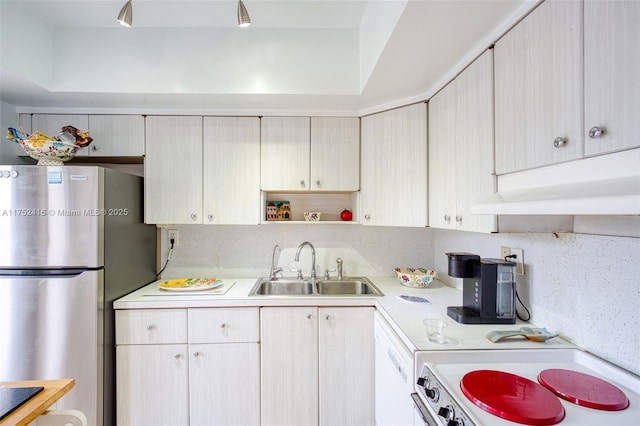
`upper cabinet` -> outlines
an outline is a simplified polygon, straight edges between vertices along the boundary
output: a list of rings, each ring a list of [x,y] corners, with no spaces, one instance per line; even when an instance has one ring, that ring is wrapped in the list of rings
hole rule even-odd
[[[260,222],[260,119],[256,117],[204,117],[203,175],[204,195],[203,224],[256,224]]]
[[[585,58],[584,62],[585,90],[585,154],[588,156],[640,146],[638,119],[640,115],[640,25],[640,3],[636,0],[618,1],[585,1],[584,6],[584,46]]]
[[[403,226],[423,227],[427,225],[427,118],[426,103],[420,103],[363,117],[362,123],[361,170],[361,200],[360,223],[367,225]]]
[[[261,124],[261,189],[265,191],[355,191],[359,190],[359,118],[349,117],[263,117]]]
[[[488,50],[429,101],[429,173],[428,186],[429,226],[440,228],[482,232],[497,232],[497,221],[495,215],[471,215],[470,208],[473,203],[491,195],[495,189],[495,178],[493,162],[493,50]]]
[[[145,186],[145,222],[157,224],[193,224],[202,223],[203,177],[203,118],[199,116],[146,116],[146,155],[144,164]]]
[[[145,164],[145,222],[160,224],[258,224],[260,219],[259,163],[259,117],[151,116],[147,116],[146,121],[147,142]]]
[[[89,146],[78,150],[76,156],[81,157],[91,156],[100,157],[140,157],[145,155],[145,130],[144,117],[140,115],[79,115],[57,114],[32,114],[32,131],[39,130],[51,136],[57,136],[61,131],[62,127],[70,125],[84,131],[89,130],[93,141]]]
[[[580,158],[583,154],[582,119],[582,3],[575,0],[547,0],[495,44],[495,132],[496,172],[502,174]]]

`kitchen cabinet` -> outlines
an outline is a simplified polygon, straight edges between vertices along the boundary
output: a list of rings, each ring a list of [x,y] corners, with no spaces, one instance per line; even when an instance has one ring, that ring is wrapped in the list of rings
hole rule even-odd
[[[640,2],[632,0],[622,1],[585,1],[584,6],[584,39],[585,117],[584,121],[585,145],[585,155],[589,156],[640,146],[637,119],[640,115],[640,100],[638,96],[640,92],[640,56],[637,51],[640,44]]]
[[[235,425],[258,424],[260,419],[259,402],[259,308],[191,308],[179,309],[120,310],[116,312],[117,400],[118,424],[190,425]]]
[[[267,425],[299,424],[312,425],[338,425],[345,424],[358,425],[374,423],[374,390],[373,307],[320,307],[307,306],[303,307],[261,307],[261,390],[262,424]]]
[[[258,224],[260,219],[259,160],[260,146],[259,119],[255,117],[151,116],[146,118],[146,132],[147,136],[145,166],[145,223],[162,224]]]
[[[193,224],[202,223],[203,177],[203,128],[201,116],[146,116],[146,153],[144,165],[145,183],[145,222],[155,224]]]
[[[575,0],[546,0],[495,44],[495,131],[496,173],[503,174],[577,159],[583,156],[582,117],[582,2]]]
[[[269,191],[357,191],[359,187],[359,119],[354,117],[263,117],[261,123],[261,190]]]
[[[114,115],[32,114],[32,129],[41,131],[52,136],[58,136],[63,126],[70,125],[84,131],[89,130],[93,141],[88,147],[82,148],[77,151],[76,157],[140,157],[144,156],[145,140],[144,117],[140,115]]]
[[[89,115],[88,120],[88,128],[93,141],[90,146],[85,149],[80,150],[79,153],[85,152],[90,156],[127,157],[142,157],[145,153],[145,130],[144,117],[141,115]]]
[[[187,326],[187,313],[185,309],[168,309],[164,310],[144,310],[116,311],[116,389],[117,421],[118,425],[185,425],[189,423],[189,400]]]
[[[493,51],[488,50],[429,101],[428,131],[429,135],[429,204],[429,223],[430,227],[482,232],[497,232],[497,221],[495,215],[472,215],[470,211],[472,204],[493,194],[495,185],[493,150]]]
[[[360,222],[365,225],[402,226],[423,227],[427,225],[427,116],[426,103],[420,103],[363,117],[362,121]]]
[[[203,174],[203,224],[258,224],[261,220],[260,197],[260,119],[256,117],[204,117]]]

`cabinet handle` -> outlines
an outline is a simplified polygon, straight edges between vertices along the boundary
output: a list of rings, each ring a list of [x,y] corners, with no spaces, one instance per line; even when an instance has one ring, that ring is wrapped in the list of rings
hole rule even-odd
[[[446,214],[445,213],[444,219],[446,223],[450,223],[450,215]]]
[[[197,351],[193,353],[194,358],[195,357],[199,357],[200,355],[201,354]]]
[[[92,150],[94,151],[98,151],[98,147],[95,145],[93,145]]]
[[[563,137],[558,137],[554,140],[553,144],[555,148],[560,148],[566,145],[568,141],[567,142],[567,138]]]
[[[457,215],[455,219],[457,223],[462,224],[462,216],[458,215]]]
[[[589,137],[592,139],[596,139],[601,137],[605,135],[606,131],[607,130],[603,127],[599,127],[595,126],[597,127],[592,127],[589,131]]]
[[[224,323],[221,323],[220,326],[220,328],[224,329],[224,328],[228,326]]]
[[[180,354],[175,354],[174,357],[175,359],[179,359],[183,356]]]
[[[326,315],[325,318],[325,320],[330,320],[331,319],[330,315]]]
[[[300,184],[302,188],[305,188],[305,180],[303,179],[304,180],[300,180]]]
[[[197,215],[194,213],[193,212],[190,216],[190,217],[194,222],[197,218]]]
[[[151,324],[150,324],[146,326],[147,330],[151,331],[151,330],[155,329],[155,325]]]
[[[307,319],[311,319],[312,317],[311,313],[310,315],[309,313],[307,316]]]
[[[210,222],[213,221],[213,215],[211,214],[210,213],[207,217],[207,218]]]
[[[365,220],[368,220],[366,221],[370,220],[371,216],[369,214],[365,214],[364,216]]]
[[[321,180],[317,180],[316,183],[317,187],[321,187]]]

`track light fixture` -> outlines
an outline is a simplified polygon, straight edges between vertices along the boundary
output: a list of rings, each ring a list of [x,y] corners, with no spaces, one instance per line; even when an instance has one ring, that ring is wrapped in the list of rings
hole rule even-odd
[[[238,25],[241,27],[247,27],[251,24],[251,20],[246,8],[244,5],[242,0],[239,0],[238,3],[237,13],[238,21]]]
[[[117,19],[120,24],[126,27],[131,27],[132,25],[133,12],[132,9],[132,0],[128,0],[122,8],[119,13]]]

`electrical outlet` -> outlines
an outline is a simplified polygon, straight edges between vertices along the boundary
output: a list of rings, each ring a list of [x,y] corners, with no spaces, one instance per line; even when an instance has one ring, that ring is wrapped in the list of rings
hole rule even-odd
[[[178,247],[179,245],[179,231],[176,229],[168,229],[167,240],[170,246],[171,245],[171,241],[173,238],[174,242],[173,248],[174,247]]]
[[[516,255],[516,259],[511,259],[516,262],[516,275],[525,275],[523,249],[517,248],[512,248],[511,250],[511,254]]]
[[[507,256],[511,255],[511,249],[510,247],[502,246],[501,249],[500,255],[500,259],[505,260]]]

